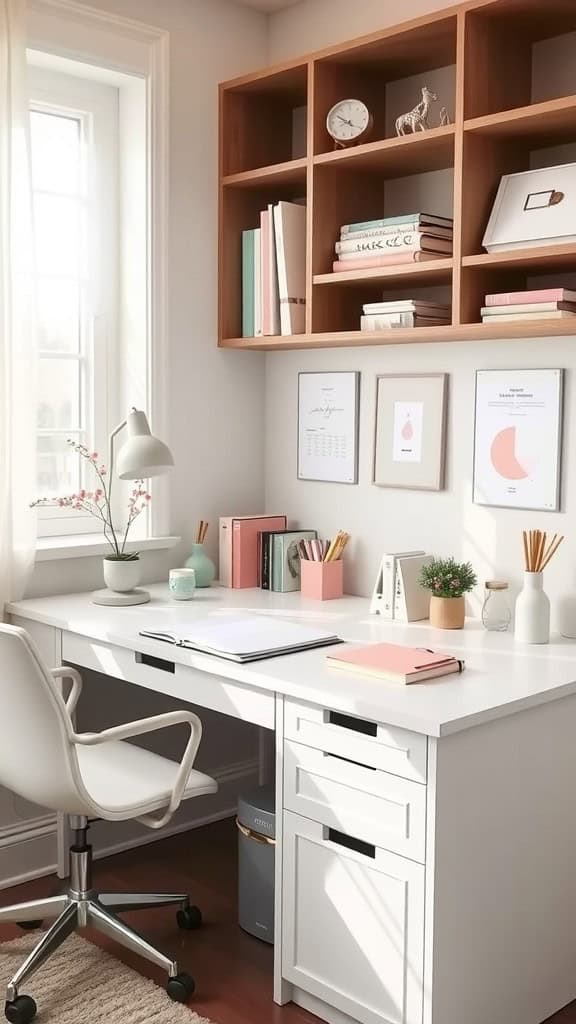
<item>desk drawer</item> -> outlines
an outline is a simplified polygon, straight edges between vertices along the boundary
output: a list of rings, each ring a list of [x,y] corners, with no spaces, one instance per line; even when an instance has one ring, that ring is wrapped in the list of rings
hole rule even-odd
[[[284,806],[288,810],[376,846],[424,863],[425,854],[426,787],[390,774],[350,762],[331,754],[287,740],[284,746]]]
[[[425,783],[427,776],[427,736],[347,715],[317,706],[286,699],[284,729],[285,737],[311,747],[414,781]]]
[[[162,693],[197,706],[207,708],[270,729],[275,728],[275,694],[170,661],[171,646],[158,644],[158,650],[154,658],[136,651],[88,639],[69,632],[64,632],[62,642],[62,660],[83,667]]]

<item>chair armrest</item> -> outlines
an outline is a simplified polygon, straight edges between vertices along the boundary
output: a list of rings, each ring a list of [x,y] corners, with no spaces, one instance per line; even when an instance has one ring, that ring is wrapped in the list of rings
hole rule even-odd
[[[202,736],[202,724],[198,716],[191,711],[179,710],[110,728],[98,733],[73,734],[73,742],[83,745],[95,745],[107,742],[126,739],[183,723],[189,726],[190,734],[174,783],[168,807],[159,819],[146,814],[137,819],[152,829],[159,829],[169,821],[179,806],[190,775]]]
[[[185,710],[177,710],[112,727],[97,733],[82,733],[73,735],[73,742],[83,745],[95,745],[111,741],[122,740],[173,726],[179,724],[188,724],[192,727],[199,726],[201,738],[201,726],[200,719],[192,712]]]
[[[70,667],[64,666],[64,667],[52,669],[51,674],[54,679],[69,679],[73,682],[71,688],[65,703],[69,715],[72,716],[82,691],[83,682],[81,674],[75,669]]]

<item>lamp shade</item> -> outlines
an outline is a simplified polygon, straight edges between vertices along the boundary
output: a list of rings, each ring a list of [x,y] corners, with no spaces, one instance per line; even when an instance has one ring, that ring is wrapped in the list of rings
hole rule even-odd
[[[123,480],[146,479],[164,474],[174,465],[173,457],[167,445],[151,434],[147,418],[144,412],[135,409],[128,415],[127,422],[128,438],[118,453],[116,464],[117,475]]]

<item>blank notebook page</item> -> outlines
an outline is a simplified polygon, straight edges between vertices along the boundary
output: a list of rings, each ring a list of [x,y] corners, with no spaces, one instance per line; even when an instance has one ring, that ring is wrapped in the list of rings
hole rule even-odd
[[[190,622],[184,621],[171,623],[169,630],[157,630],[151,621],[148,631],[171,636],[178,642],[203,650],[207,650],[242,656],[325,641],[334,638],[334,634],[310,627],[265,616],[235,616],[233,617],[211,617]]]

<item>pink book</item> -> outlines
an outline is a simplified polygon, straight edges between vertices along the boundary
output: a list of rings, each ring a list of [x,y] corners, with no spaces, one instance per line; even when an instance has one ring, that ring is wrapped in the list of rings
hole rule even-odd
[[[274,207],[270,203],[268,209],[260,213],[261,233],[261,290],[262,312],[262,332],[264,336],[276,336],[280,334],[280,306],[274,218]]]
[[[340,260],[333,263],[333,272],[343,272],[356,270],[369,269],[424,261],[426,260],[442,258],[440,254],[418,251],[409,251],[394,253],[383,256],[370,256],[345,260]]]
[[[263,516],[259,518],[235,519],[232,524],[232,587],[236,589],[254,588],[258,586],[259,574],[259,533],[266,531],[285,530],[287,525],[286,515],[281,516]]]
[[[382,643],[359,648],[346,649],[327,656],[327,661],[331,667],[337,668],[405,684],[413,683],[440,676],[461,672],[464,667],[464,662],[444,653],[392,644]]]
[[[549,289],[490,294],[486,296],[485,302],[486,306],[513,305],[546,302],[576,302],[576,291],[563,288]]]

